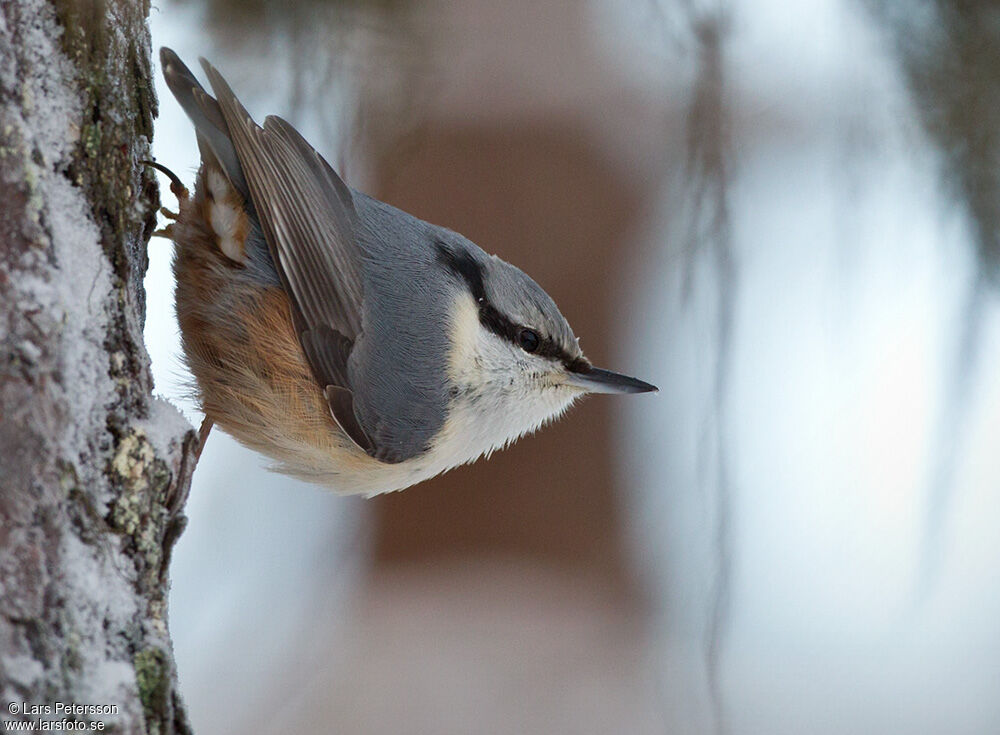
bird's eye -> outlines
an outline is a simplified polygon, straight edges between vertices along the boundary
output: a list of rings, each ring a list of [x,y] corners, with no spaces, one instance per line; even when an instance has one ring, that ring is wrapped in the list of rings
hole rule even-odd
[[[540,342],[539,336],[534,330],[523,328],[518,331],[518,341],[521,348],[528,353],[533,353],[538,349]]]

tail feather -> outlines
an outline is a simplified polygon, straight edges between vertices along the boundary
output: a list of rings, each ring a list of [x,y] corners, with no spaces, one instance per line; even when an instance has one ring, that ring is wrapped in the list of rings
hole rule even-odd
[[[209,153],[215,159],[230,182],[240,193],[246,202],[250,200],[249,190],[227,126],[218,103],[202,86],[190,70],[170,48],[162,47],[160,53],[162,69],[167,85],[195,127],[203,159],[207,159]]]

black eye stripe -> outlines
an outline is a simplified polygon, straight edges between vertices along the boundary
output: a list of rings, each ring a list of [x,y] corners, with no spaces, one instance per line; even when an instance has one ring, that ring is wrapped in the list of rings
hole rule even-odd
[[[484,327],[503,339],[523,349],[519,337],[521,331],[526,329],[535,333],[539,341],[538,347],[531,354],[557,360],[564,364],[568,370],[575,372],[584,372],[591,366],[585,358],[572,356],[549,336],[543,336],[528,326],[516,324],[494,307],[486,297],[481,266],[467,252],[461,251],[457,252],[442,242],[436,243],[438,260],[447,266],[453,273],[464,281],[479,307],[479,320]]]
[[[455,274],[464,280],[473,296],[481,306],[486,303],[486,299],[481,266],[466,252],[456,252],[443,243],[436,243],[438,260],[444,264]]]

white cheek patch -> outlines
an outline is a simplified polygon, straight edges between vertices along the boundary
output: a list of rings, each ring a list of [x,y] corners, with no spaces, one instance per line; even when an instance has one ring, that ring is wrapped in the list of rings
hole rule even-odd
[[[552,367],[545,359],[531,356],[482,327],[473,300],[461,296],[452,311],[452,349],[449,362],[449,377],[460,389],[435,448],[447,467],[469,462],[503,447],[560,415],[581,392],[553,382],[546,384],[546,377],[552,376]]]
[[[473,300],[467,294],[459,294],[455,299],[451,310],[452,322],[450,326],[452,351],[449,357],[449,372],[453,382],[457,384],[471,383],[478,379],[480,347],[480,328],[478,310]]]
[[[227,179],[218,171],[208,170],[206,181],[211,198],[208,209],[208,220],[216,236],[219,247],[228,258],[241,264],[245,261],[244,242],[247,231],[246,215],[236,195]]]

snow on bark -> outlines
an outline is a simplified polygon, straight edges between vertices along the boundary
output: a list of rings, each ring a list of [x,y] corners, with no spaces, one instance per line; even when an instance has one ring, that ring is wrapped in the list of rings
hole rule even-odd
[[[117,712],[71,715],[80,722],[104,721],[103,731],[115,733],[185,733],[189,731],[179,695],[166,621],[167,566],[171,547],[184,524],[180,510],[194,464],[195,433],[173,407],[153,397],[149,361],[143,345],[145,251],[158,199],[154,180],[140,161],[147,157],[154,111],[146,5],[125,0],[6,0],[0,3],[0,708],[0,719],[36,720],[57,702],[117,706]]]

